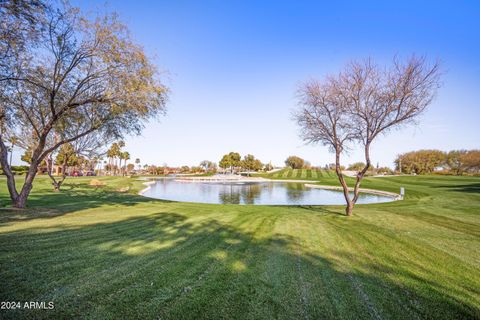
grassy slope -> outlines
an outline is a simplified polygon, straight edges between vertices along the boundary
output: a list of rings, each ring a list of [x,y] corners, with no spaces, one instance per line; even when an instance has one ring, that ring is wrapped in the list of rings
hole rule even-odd
[[[315,180],[326,179],[335,177],[335,173],[332,171],[323,170],[297,169],[286,168],[269,174],[257,174],[259,176],[271,179],[287,179],[308,180]]]
[[[111,191],[129,185],[134,192],[142,188],[142,183],[124,178],[105,178],[109,188],[97,191],[87,186],[87,178],[69,179],[63,193],[51,194],[47,179],[38,178],[28,212],[0,210],[0,301],[55,301],[55,309],[50,311],[0,311],[0,318],[47,317],[134,318],[240,318],[244,319],[273,318],[293,319],[302,318],[443,318],[447,319],[480,318],[480,179],[464,177],[392,177],[366,179],[365,187],[397,191],[400,186],[406,187],[407,197],[403,202],[358,206],[352,218],[342,217],[343,207],[306,207],[213,205],[164,202]],[[2,203],[6,202],[6,188],[2,182],[0,192]],[[333,177],[323,177],[321,183],[336,183]]]

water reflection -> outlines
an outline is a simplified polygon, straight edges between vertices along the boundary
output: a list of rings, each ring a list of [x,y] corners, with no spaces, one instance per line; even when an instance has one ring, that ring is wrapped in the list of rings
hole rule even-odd
[[[241,193],[243,201],[243,203],[248,204],[254,204],[257,199],[259,199],[262,191],[262,184],[256,183],[252,184],[249,184],[243,188],[241,189]],[[266,184],[265,187],[267,187]]]
[[[262,192],[262,185],[258,183],[253,183],[235,184],[232,183],[228,184],[221,184],[222,187],[219,190],[219,203],[224,204],[255,204],[255,200],[259,198]]]
[[[302,183],[264,182],[259,183],[255,182],[244,183],[238,182],[213,183],[211,182],[197,182],[179,181],[171,179],[161,179],[151,186],[143,195],[154,198],[177,201],[206,203],[227,204],[249,204],[272,205],[288,205],[292,204],[301,205],[324,205],[343,204],[344,202],[343,194],[339,191],[308,188]],[[371,203],[392,201],[392,198],[376,195],[362,194],[359,199],[358,203]]]
[[[290,203],[300,203],[304,197],[306,188],[304,184],[302,183],[289,183],[286,187],[286,195]]]
[[[222,187],[219,191],[219,203],[224,204],[240,204],[240,194],[238,191],[238,186],[231,184],[229,185],[225,185],[223,189]]]

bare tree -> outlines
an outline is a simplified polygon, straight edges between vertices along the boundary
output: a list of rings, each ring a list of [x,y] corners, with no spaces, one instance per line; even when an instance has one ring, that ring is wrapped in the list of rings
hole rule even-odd
[[[335,85],[335,81],[332,77],[328,77],[322,82],[314,80],[304,83],[300,88],[298,93],[300,101],[300,109],[294,113],[294,117],[301,130],[301,138],[308,143],[319,143],[323,145],[328,146],[331,151],[335,153],[335,170],[340,183],[343,189],[344,196],[347,203],[347,207],[351,207],[351,201],[347,184],[341,170],[341,163],[340,158],[348,143],[353,140],[355,136],[350,127],[348,109],[344,99],[342,99]]]
[[[371,164],[370,147],[376,137],[400,126],[415,123],[433,99],[440,84],[440,74],[438,62],[429,64],[425,58],[413,56],[403,63],[395,57],[391,68],[382,68],[375,64],[369,59],[359,62],[352,62],[340,73],[336,77],[330,76],[322,83],[314,82],[317,89],[312,90],[312,82],[305,84],[300,88],[301,98],[300,102],[301,110],[296,115],[297,122],[302,130],[302,136],[305,141],[310,143],[321,142],[330,146],[336,152],[336,171],[342,185],[347,204],[346,214],[351,216],[353,208],[359,197],[360,184]],[[340,170],[340,154],[345,148],[345,144],[353,141],[361,143],[364,149],[365,165],[357,174],[353,192],[353,200],[349,197],[348,190]],[[344,133],[339,136],[335,133],[339,130]],[[321,107],[325,104],[329,104],[329,108]]]
[[[412,57],[404,63],[394,57],[393,66],[387,70],[381,69],[369,59],[362,62],[353,62],[340,77],[340,85],[349,102],[349,108],[352,118],[352,124],[357,140],[361,142],[364,148],[365,167],[357,173],[354,191],[353,205],[358,200],[360,183],[371,164],[370,151],[371,144],[377,136],[399,126],[415,123],[431,102],[439,86],[439,79],[440,75],[438,63],[429,65],[424,57]]]
[[[25,49],[19,52],[20,59],[0,78],[0,99],[3,113],[0,136],[0,162],[7,177],[8,190],[14,206],[22,208],[26,206],[26,201],[32,188],[39,164],[50,154],[64,144],[69,143],[95,132],[100,132],[104,136],[118,138],[130,133],[139,133],[145,121],[154,116],[165,111],[166,88],[158,81],[156,69],[147,58],[142,48],[133,42],[125,25],[119,22],[116,15],[109,15],[92,20],[82,17],[78,9],[65,6],[58,8],[49,8],[46,15],[47,23],[40,33],[39,39],[26,44]],[[30,166],[20,193],[16,189],[14,177],[7,160],[7,148],[4,142],[13,135],[31,148],[32,152]]]

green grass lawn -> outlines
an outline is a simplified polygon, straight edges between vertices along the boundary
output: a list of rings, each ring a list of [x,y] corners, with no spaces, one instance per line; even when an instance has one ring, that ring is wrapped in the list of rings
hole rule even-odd
[[[368,178],[362,186],[397,192],[401,185],[406,188],[406,200],[397,202],[357,206],[353,217],[342,216],[343,208],[338,206],[250,206],[179,203],[149,199],[134,194],[143,187],[141,182],[127,178],[102,178],[108,187],[97,189],[88,186],[89,178],[68,178],[61,193],[51,193],[48,180],[42,177],[37,178],[28,211],[0,209],[0,301],[54,301],[54,310],[0,310],[0,318],[19,318],[168,319],[232,318],[243,319],[317,319],[321,318],[352,319],[447,319],[480,318],[480,178],[435,176]],[[337,182],[328,172],[284,170],[278,173],[278,178],[319,180],[323,185]],[[8,201],[5,183],[1,181],[0,200],[4,206]],[[114,191],[127,186],[132,194],[123,194]]]
[[[302,169],[296,169],[286,168],[272,173],[266,174],[259,174],[259,176],[271,179],[287,179],[308,180],[321,180],[325,179],[329,180],[336,177],[335,172],[330,170]]]

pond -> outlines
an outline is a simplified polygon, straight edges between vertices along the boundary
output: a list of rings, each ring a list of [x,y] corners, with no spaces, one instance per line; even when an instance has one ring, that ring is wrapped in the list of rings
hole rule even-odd
[[[168,179],[160,179],[150,185],[143,195],[148,197],[174,201],[219,204],[244,204],[267,205],[342,205],[346,202],[341,191],[329,190],[307,187],[304,183],[276,182],[196,182]],[[392,197],[362,193],[359,198],[357,203],[361,204],[387,202],[395,200]]]

